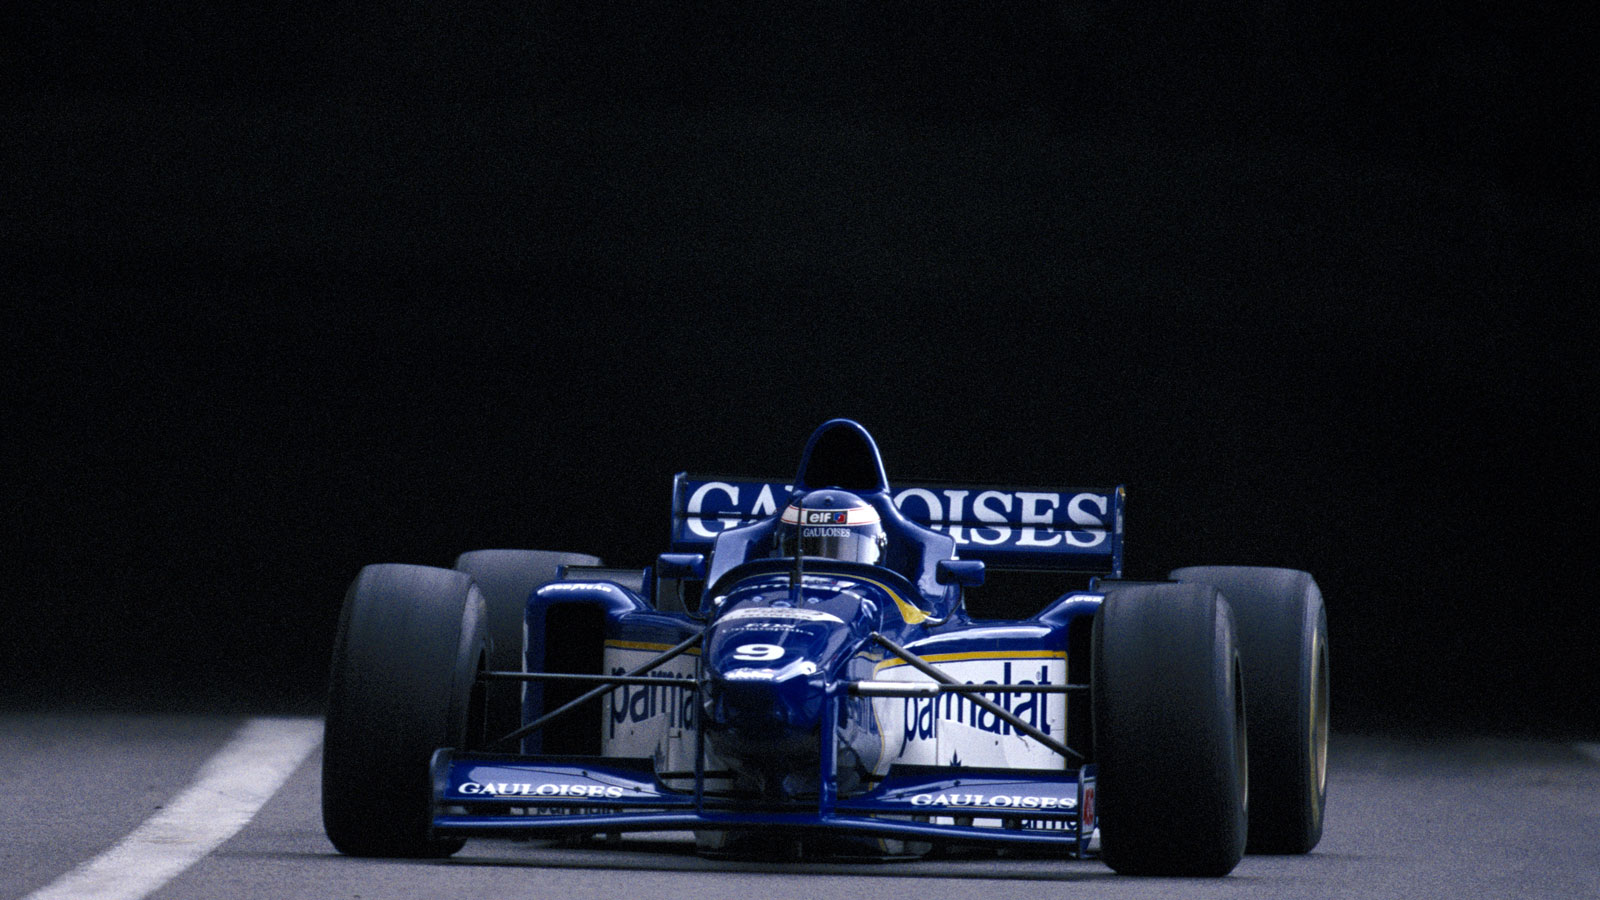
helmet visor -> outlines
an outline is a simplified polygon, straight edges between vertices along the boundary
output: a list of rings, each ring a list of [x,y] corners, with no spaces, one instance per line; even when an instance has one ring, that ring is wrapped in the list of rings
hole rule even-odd
[[[878,512],[858,497],[843,491],[825,489],[812,492],[792,502],[784,511],[781,518],[779,549],[784,556],[801,555],[870,564],[879,562],[886,541]]]
[[[804,525],[788,526],[783,529],[782,552],[785,556],[795,556],[797,546],[800,555],[871,564],[878,563],[885,539],[880,525],[873,524],[852,526],[832,525]]]

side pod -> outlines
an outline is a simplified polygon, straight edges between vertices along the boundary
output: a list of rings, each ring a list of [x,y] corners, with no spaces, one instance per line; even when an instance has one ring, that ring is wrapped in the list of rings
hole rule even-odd
[[[607,621],[624,614],[650,611],[648,605],[634,593],[609,581],[579,582],[551,582],[534,591],[528,600],[525,615],[524,672],[602,675]],[[522,739],[522,752],[591,755],[600,754],[601,710],[597,704],[588,704],[572,713],[572,718],[559,729],[535,731]],[[530,721],[578,696],[588,686],[534,682],[527,682],[523,694],[523,721]]]

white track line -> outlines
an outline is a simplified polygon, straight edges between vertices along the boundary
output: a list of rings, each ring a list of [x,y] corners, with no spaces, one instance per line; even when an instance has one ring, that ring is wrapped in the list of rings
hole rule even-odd
[[[139,900],[155,891],[238,832],[275,793],[320,742],[323,728],[319,719],[259,718],[250,720],[200,770],[197,780],[111,849],[75,869],[22,900]]]
[[[1600,763],[1600,744],[1594,743],[1578,743],[1573,745],[1578,751],[1596,763]]]

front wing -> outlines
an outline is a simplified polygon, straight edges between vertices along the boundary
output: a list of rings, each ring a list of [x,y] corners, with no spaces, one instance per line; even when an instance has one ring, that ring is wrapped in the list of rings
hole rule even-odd
[[[725,782],[733,773],[708,771],[704,732],[696,730],[693,771],[661,773],[651,758],[546,756],[438,749],[430,762],[432,831],[436,836],[609,834],[630,831],[779,829],[839,833],[941,843],[1057,846],[1081,857],[1090,854],[1095,833],[1095,766],[1041,769],[893,765],[870,791],[838,797],[838,730],[822,728],[816,799],[781,802],[708,790],[707,781]],[[958,692],[1014,728],[1071,759],[1083,756],[982,695],[985,686],[960,683],[881,634],[870,636],[890,652],[934,679],[936,683],[840,682],[828,686],[820,722],[839,721],[844,696],[919,696]],[[518,680],[572,679],[597,682],[602,686],[535,720],[496,742],[509,744],[573,707],[625,683],[632,683],[702,639],[698,634],[623,676],[534,673],[483,673]],[[1031,693],[1056,693],[1086,689],[1087,685],[1013,685],[1010,690]],[[667,785],[692,781],[692,790]],[[681,679],[693,691],[698,680]]]
[[[845,798],[833,797],[828,789],[811,805],[765,805],[706,793],[707,772],[697,772],[694,792],[667,789],[659,782],[651,759],[549,757],[457,752],[442,748],[432,759],[434,831],[437,836],[544,836],[642,831],[780,828],[785,830],[847,832],[869,837],[965,844],[1061,846],[1077,857],[1089,856],[1094,829],[1095,766],[1086,764],[1075,771],[915,767],[895,767],[869,792]]]

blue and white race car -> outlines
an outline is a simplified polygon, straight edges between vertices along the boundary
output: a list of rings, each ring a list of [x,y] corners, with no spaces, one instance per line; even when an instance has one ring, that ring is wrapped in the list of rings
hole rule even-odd
[[[670,549],[645,570],[607,568],[590,555],[491,549],[463,554],[453,569],[391,564],[364,567],[346,596],[333,659],[323,767],[325,832],[342,853],[365,856],[448,856],[472,836],[571,837],[641,831],[692,831],[707,854],[771,853],[776,844],[811,855],[913,855],[948,846],[1030,846],[1101,859],[1121,873],[1225,875],[1249,852],[1307,853],[1321,837],[1326,786],[1328,667],[1326,618],[1318,585],[1303,571],[1243,567],[1182,568],[1160,583],[1122,580],[1123,490],[889,485],[876,443],[855,421],[827,421],[809,438],[793,481],[676,476]],[[1083,575],[1081,588],[1058,587],[1027,620],[982,620],[969,614],[965,596],[991,573],[1015,570]]]

